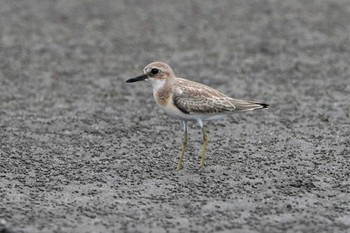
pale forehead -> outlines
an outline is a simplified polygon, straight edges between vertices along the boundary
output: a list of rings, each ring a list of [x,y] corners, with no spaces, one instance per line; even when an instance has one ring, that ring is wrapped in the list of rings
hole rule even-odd
[[[163,71],[167,71],[171,70],[170,66],[164,63],[160,62],[154,62],[149,64],[144,68],[144,72],[145,70],[146,72],[152,69],[153,68],[157,68],[162,70]]]

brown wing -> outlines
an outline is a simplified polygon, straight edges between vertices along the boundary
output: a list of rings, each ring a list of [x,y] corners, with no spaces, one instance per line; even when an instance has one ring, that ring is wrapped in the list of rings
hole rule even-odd
[[[187,80],[177,78],[176,83],[176,90],[173,97],[175,106],[185,113],[190,114],[205,114],[226,113],[236,111],[245,111],[263,108],[267,108],[267,104],[262,104],[249,101],[245,101],[231,98],[212,88],[202,84]]]
[[[231,112],[235,110],[235,106],[230,104],[225,103],[225,101],[219,101],[204,97],[194,97],[174,96],[174,102],[175,106],[181,110],[183,112],[189,114],[211,114],[216,113]]]
[[[235,110],[235,106],[228,100],[231,99],[218,91],[212,88],[202,84],[178,78],[176,85],[176,91],[173,97],[175,106],[185,113],[190,114],[210,114],[217,113],[230,112]]]

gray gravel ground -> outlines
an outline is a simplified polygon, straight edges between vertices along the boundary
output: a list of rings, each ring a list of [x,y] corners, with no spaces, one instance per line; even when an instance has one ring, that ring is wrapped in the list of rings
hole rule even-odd
[[[222,1],[129,1],[59,0],[55,1],[25,0],[1,0],[0,19],[0,232],[256,232],[350,232],[350,29],[350,2],[346,0],[318,1],[280,1],[276,0]],[[210,134],[206,169],[198,169],[199,156],[201,145],[201,133],[196,124],[190,124],[190,143],[181,172],[175,170],[181,144],[182,132],[180,122],[164,115],[154,102],[150,87],[145,83],[126,84],[125,80],[140,74],[144,66],[155,60],[165,61],[171,65],[178,76],[208,84],[233,97],[261,101],[271,104],[270,110],[240,114],[207,124]]]

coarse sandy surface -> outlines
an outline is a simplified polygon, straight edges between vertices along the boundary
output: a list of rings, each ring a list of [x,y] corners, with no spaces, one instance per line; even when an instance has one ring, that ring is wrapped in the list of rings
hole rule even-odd
[[[240,232],[350,232],[350,4],[349,0],[315,1],[244,0],[230,1],[173,1],[59,0],[55,1],[27,0],[1,0],[0,11],[0,233],[29,232]],[[210,138],[205,169],[198,168],[202,140],[201,131],[194,122],[189,125],[189,147],[184,159],[184,170],[175,171],[183,134],[180,121],[168,117],[157,107],[148,83],[125,83],[126,79],[139,75],[147,64],[156,60],[163,61],[171,65],[178,76],[207,84],[235,98],[265,102],[271,105],[268,110],[237,114],[218,121],[206,123]]]

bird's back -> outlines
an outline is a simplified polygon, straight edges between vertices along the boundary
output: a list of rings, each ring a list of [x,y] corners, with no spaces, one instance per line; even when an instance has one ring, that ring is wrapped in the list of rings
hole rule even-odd
[[[262,104],[251,101],[246,101],[242,100],[234,99],[222,93],[215,89],[200,83],[180,78],[176,78],[174,86],[174,104],[183,112],[189,114],[227,114],[233,112],[246,111],[263,108],[267,108],[267,105]]]

